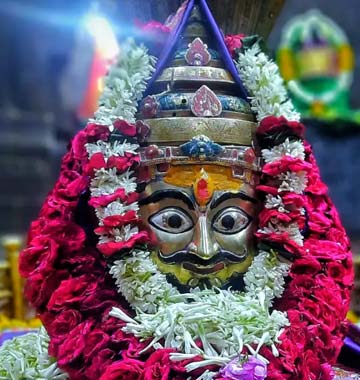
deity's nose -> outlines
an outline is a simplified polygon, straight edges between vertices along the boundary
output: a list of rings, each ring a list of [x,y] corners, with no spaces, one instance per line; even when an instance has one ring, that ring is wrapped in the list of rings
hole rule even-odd
[[[207,219],[205,215],[200,216],[196,225],[193,238],[193,242],[189,246],[189,251],[193,253],[206,260],[211,258],[219,252],[220,248],[219,246],[213,237],[213,234],[211,230],[211,226]]]

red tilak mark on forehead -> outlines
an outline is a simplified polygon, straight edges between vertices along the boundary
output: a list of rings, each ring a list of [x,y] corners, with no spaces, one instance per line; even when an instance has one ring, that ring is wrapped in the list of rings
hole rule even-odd
[[[199,180],[197,184],[197,197],[198,197],[200,201],[205,202],[210,198],[210,195],[208,187],[208,181],[205,179],[203,178]]]

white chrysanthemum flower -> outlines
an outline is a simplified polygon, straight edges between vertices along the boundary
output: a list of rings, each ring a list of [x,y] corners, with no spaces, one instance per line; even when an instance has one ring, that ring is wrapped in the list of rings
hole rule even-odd
[[[300,141],[291,141],[287,138],[284,142],[276,146],[271,149],[262,149],[262,156],[266,163],[271,163],[281,159],[282,157],[287,156],[303,160],[305,159],[304,144]]]
[[[102,168],[95,171],[95,177],[91,180],[90,187],[91,195],[94,197],[105,195],[110,195],[114,193],[117,189],[122,188],[124,189],[126,194],[136,191],[137,184],[136,181],[136,177],[134,176],[132,171],[127,171],[122,174],[117,174],[116,168],[107,169]]]
[[[140,145],[128,143],[126,140],[122,142],[118,141],[111,143],[100,140],[95,143],[89,143],[85,145],[85,146],[90,158],[97,153],[102,153],[106,161],[113,156],[125,156],[125,152],[126,153],[136,154],[136,151]]]
[[[288,213],[290,212],[286,209],[281,197],[279,195],[275,196],[271,195],[272,194],[267,194],[266,196],[265,207],[268,209],[276,209],[280,212],[284,213]]]
[[[137,109],[137,104],[146,88],[147,83],[155,69],[155,58],[147,54],[147,49],[143,46],[137,46],[131,39],[122,46],[121,55],[117,63],[110,69],[109,73],[105,79],[105,87],[99,101],[100,106],[95,114],[95,122],[101,124],[111,126],[115,120],[120,119],[130,122],[134,122]]]
[[[112,202],[108,205],[105,207],[100,207],[95,209],[95,212],[99,220],[99,224],[103,226],[103,219],[110,216],[122,215],[129,211],[136,211],[136,213],[139,209],[138,203],[134,202],[128,205],[124,203],[123,203],[119,200]]]
[[[296,112],[290,99],[289,101],[283,80],[280,75],[277,65],[268,58],[260,49],[259,45],[255,44],[253,47],[249,48],[246,52],[239,55],[239,59],[236,63],[243,82],[250,94],[249,98],[252,110],[257,114],[258,122],[267,116],[283,116],[290,120],[300,121],[300,114]]]
[[[258,232],[266,234],[271,234],[273,233],[280,234],[285,232],[288,233],[290,239],[292,240],[300,246],[303,246],[303,242],[304,238],[300,231],[299,226],[295,223],[293,223],[286,225],[280,223],[274,224],[270,223],[269,225],[263,228],[258,230]]]
[[[48,355],[49,338],[46,333],[45,329],[41,328],[38,332],[32,332],[5,342],[0,348],[0,379],[9,380],[18,380],[22,379],[31,380],[63,380],[68,378],[67,374],[61,371],[57,366],[56,360]]]
[[[303,193],[306,188],[307,184],[307,177],[306,172],[289,172],[289,171],[285,173],[282,173],[276,177],[281,181],[282,181],[278,189],[278,192],[293,192],[297,194],[299,194]]]
[[[125,242],[132,238],[135,235],[139,233],[139,230],[137,226],[133,227],[130,225],[126,225],[119,228],[117,228],[111,229],[109,234],[107,235],[100,235],[99,238],[99,244],[101,244],[111,242]]]

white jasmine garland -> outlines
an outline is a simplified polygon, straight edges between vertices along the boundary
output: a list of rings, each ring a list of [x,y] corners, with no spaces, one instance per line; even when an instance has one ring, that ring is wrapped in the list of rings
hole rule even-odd
[[[305,151],[303,143],[299,140],[295,141],[290,141],[288,137],[284,142],[276,146],[271,149],[262,149],[262,156],[266,163],[271,163],[281,159],[282,157],[287,156],[294,158],[298,158],[304,161],[305,157]]]
[[[91,196],[96,197],[104,195],[109,195],[114,194],[116,190],[120,188],[124,189],[126,194],[136,191],[137,184],[135,175],[133,177],[133,172],[128,170],[122,174],[117,174],[116,168],[104,169],[106,168],[102,168],[98,170],[95,170],[95,175],[92,179],[90,185]]]
[[[110,272],[114,277],[119,290],[136,310],[136,316],[132,319],[119,309],[113,308],[110,314],[127,322],[124,331],[143,339],[153,338],[148,348],[173,348],[179,350],[175,359],[179,360],[198,355],[202,355],[204,359],[198,366],[207,365],[209,360],[225,363],[242,351],[244,345],[270,345],[276,354],[276,344],[284,326],[288,325],[286,314],[276,310],[269,312],[269,307],[275,297],[280,297],[283,291],[284,280],[289,268],[287,264],[278,262],[274,253],[262,252],[255,258],[244,278],[246,289],[244,293],[230,290],[210,289],[201,290],[197,288],[186,294],[179,293],[158,270],[151,260],[149,252],[134,251],[131,257],[115,262]],[[194,342],[199,339],[202,343],[201,349]]]
[[[136,154],[136,150],[139,148],[139,144],[134,144],[128,143],[125,139],[123,142],[117,141],[111,143],[100,140],[95,143],[89,143],[85,145],[85,146],[90,158],[97,153],[102,153],[104,157],[106,162],[110,157],[115,156],[125,156],[125,153],[129,153]]]
[[[258,294],[260,289],[265,295],[264,303],[266,308],[271,307],[273,299],[281,297],[283,292],[285,283],[284,278],[287,274],[289,269],[287,264],[281,263],[278,262],[275,254],[269,254],[265,252],[260,252],[254,259],[250,270],[245,274],[244,278],[247,294],[254,297]]]
[[[3,380],[63,380],[68,378],[67,374],[61,371],[57,366],[56,360],[48,355],[49,338],[44,328],[42,328],[37,332],[32,332],[16,338],[4,342],[0,348],[0,379]]]
[[[134,250],[129,257],[123,260],[115,261],[113,266],[111,267],[110,272],[114,279],[119,291],[133,307],[146,312],[155,312],[158,305],[168,301],[170,296],[179,294],[178,290],[167,282],[165,275],[159,272],[156,266],[149,257],[150,253],[146,251]]]
[[[111,68],[105,80],[105,87],[99,101],[99,107],[95,114],[95,122],[103,125],[112,126],[113,122],[118,119],[122,119],[131,122],[135,122],[135,115],[137,111],[137,104],[146,88],[147,83],[155,69],[156,59],[147,53],[147,49],[143,46],[137,46],[133,40],[129,40],[122,46],[120,58],[116,64]]]
[[[291,101],[288,97],[283,80],[280,75],[277,65],[266,56],[261,50],[258,44],[256,44],[244,52],[246,53],[241,53],[236,64],[242,80],[250,95],[249,99],[251,104],[252,109],[257,115],[258,122],[267,116],[284,116],[289,120],[300,121],[300,114],[296,112]]]

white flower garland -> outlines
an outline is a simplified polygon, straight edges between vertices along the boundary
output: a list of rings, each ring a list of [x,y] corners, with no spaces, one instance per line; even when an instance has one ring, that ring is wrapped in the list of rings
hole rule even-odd
[[[294,158],[298,158],[304,161],[305,157],[305,151],[303,143],[300,141],[290,141],[288,137],[284,142],[276,146],[271,149],[262,149],[262,156],[266,164],[267,163],[271,163],[276,161],[280,159],[285,156],[288,156]]]
[[[57,366],[56,360],[48,355],[48,350],[49,338],[44,328],[42,328],[37,332],[29,333],[4,342],[0,349],[0,380],[18,380],[22,379],[31,380],[63,380],[68,378],[67,374],[61,371]]]
[[[275,346],[282,332],[282,328],[288,325],[286,314],[275,310],[270,313],[269,309],[275,297],[280,297],[284,289],[284,278],[287,274],[289,266],[277,261],[274,253],[261,252],[255,258],[244,278],[246,288],[244,293],[229,290],[211,289],[201,290],[197,288],[186,294],[180,294],[175,287],[168,283],[165,276],[161,274],[151,260],[149,252],[133,251],[131,257],[115,262],[110,271],[114,278],[120,292],[136,310],[136,315],[133,319],[117,308],[113,308],[110,314],[127,322],[124,331],[143,339],[153,338],[148,348],[173,348],[179,351],[173,358],[177,360],[203,355],[204,361],[195,365],[200,367],[209,364],[209,360],[215,363],[226,363],[241,352],[244,346],[257,344],[257,352],[263,344],[271,346],[274,354],[278,354]],[[202,349],[196,345],[195,340],[202,340]]]
[[[95,114],[95,122],[108,126],[112,130],[114,121],[120,119],[131,123],[135,122],[135,117],[138,102],[142,97],[148,81],[155,70],[156,59],[148,54],[145,46],[136,46],[133,40],[129,40],[122,48],[120,59],[110,70],[105,80],[105,88],[99,102],[100,106]],[[96,197],[114,194],[117,189],[122,188],[128,194],[136,191],[136,179],[129,169],[122,174],[118,174],[116,168],[105,169],[105,167],[95,171],[95,175],[90,184],[91,197]],[[135,154],[140,145],[129,143],[125,140],[121,142],[117,141],[113,142],[98,141],[94,144],[89,143],[85,146],[90,159],[95,153],[102,153],[106,163],[111,156],[125,156],[126,153]],[[121,215],[130,210],[138,211],[137,201],[130,205],[125,205],[118,199],[106,207],[101,207],[94,209],[99,220],[99,225],[103,225],[103,219],[108,216]],[[99,244],[111,242],[121,242],[129,240],[133,236],[138,233],[138,228],[127,225],[119,229],[115,228],[109,231],[109,235],[99,235]]]
[[[261,50],[258,44],[256,44],[239,55],[236,65],[247,90],[249,91],[250,95],[249,99],[259,122],[267,116],[284,116],[287,120],[300,121],[300,114],[295,109],[287,94],[283,79],[280,77],[278,66],[265,55]],[[277,161],[285,156],[289,156],[294,158],[305,159],[305,149],[302,141],[291,141],[287,138],[284,142],[270,149],[262,149],[262,157],[265,163],[272,163]],[[279,194],[283,192],[294,192],[300,195],[305,190],[307,183],[307,176],[305,172],[287,172],[276,176],[281,182],[278,190]],[[258,230],[258,232],[268,234],[275,233],[280,234],[285,232],[289,234],[289,238],[301,246],[303,245],[303,237],[298,225],[294,222],[287,225],[280,223],[275,223],[271,222],[268,226]],[[290,212],[285,206],[280,195],[279,195],[275,197],[268,195],[265,203],[265,207],[271,209],[275,208],[280,212],[286,213]],[[303,214],[304,210],[298,210]]]
[[[288,97],[283,80],[280,76],[278,66],[267,57],[261,50],[257,43],[243,53],[241,53],[236,64],[242,80],[245,86],[250,93],[249,99],[252,105],[252,109],[257,115],[257,120],[260,121],[267,116],[284,116],[289,120],[300,121],[300,114],[295,111],[291,101]]]
[[[275,176],[281,183],[278,189],[279,195],[274,196],[270,194],[266,195],[265,207],[269,209],[276,209],[282,213],[289,213],[290,211],[285,206],[281,197],[281,193],[286,192],[293,192],[297,194],[302,194],[306,187],[308,180],[305,172],[288,172]],[[305,149],[303,143],[300,141],[290,141],[287,139],[283,143],[276,146],[271,149],[262,149],[262,157],[266,163],[272,163],[282,159],[283,157],[288,156],[294,158],[305,159]],[[257,231],[261,233],[268,234],[276,233],[277,234],[288,233],[290,239],[297,243],[299,246],[303,246],[303,241],[304,239],[299,227],[296,223],[291,223],[286,225],[282,223],[277,223],[272,221],[265,227]],[[299,212],[304,215],[305,211],[302,207]]]
[[[99,107],[95,114],[95,123],[106,125],[111,127],[115,120],[120,119],[130,122],[134,122],[137,109],[137,104],[146,88],[147,83],[155,69],[155,58],[151,56],[147,53],[147,49],[143,46],[136,46],[133,40],[129,40],[128,43],[123,45],[119,60],[110,70],[105,80],[105,87],[99,101]]]

